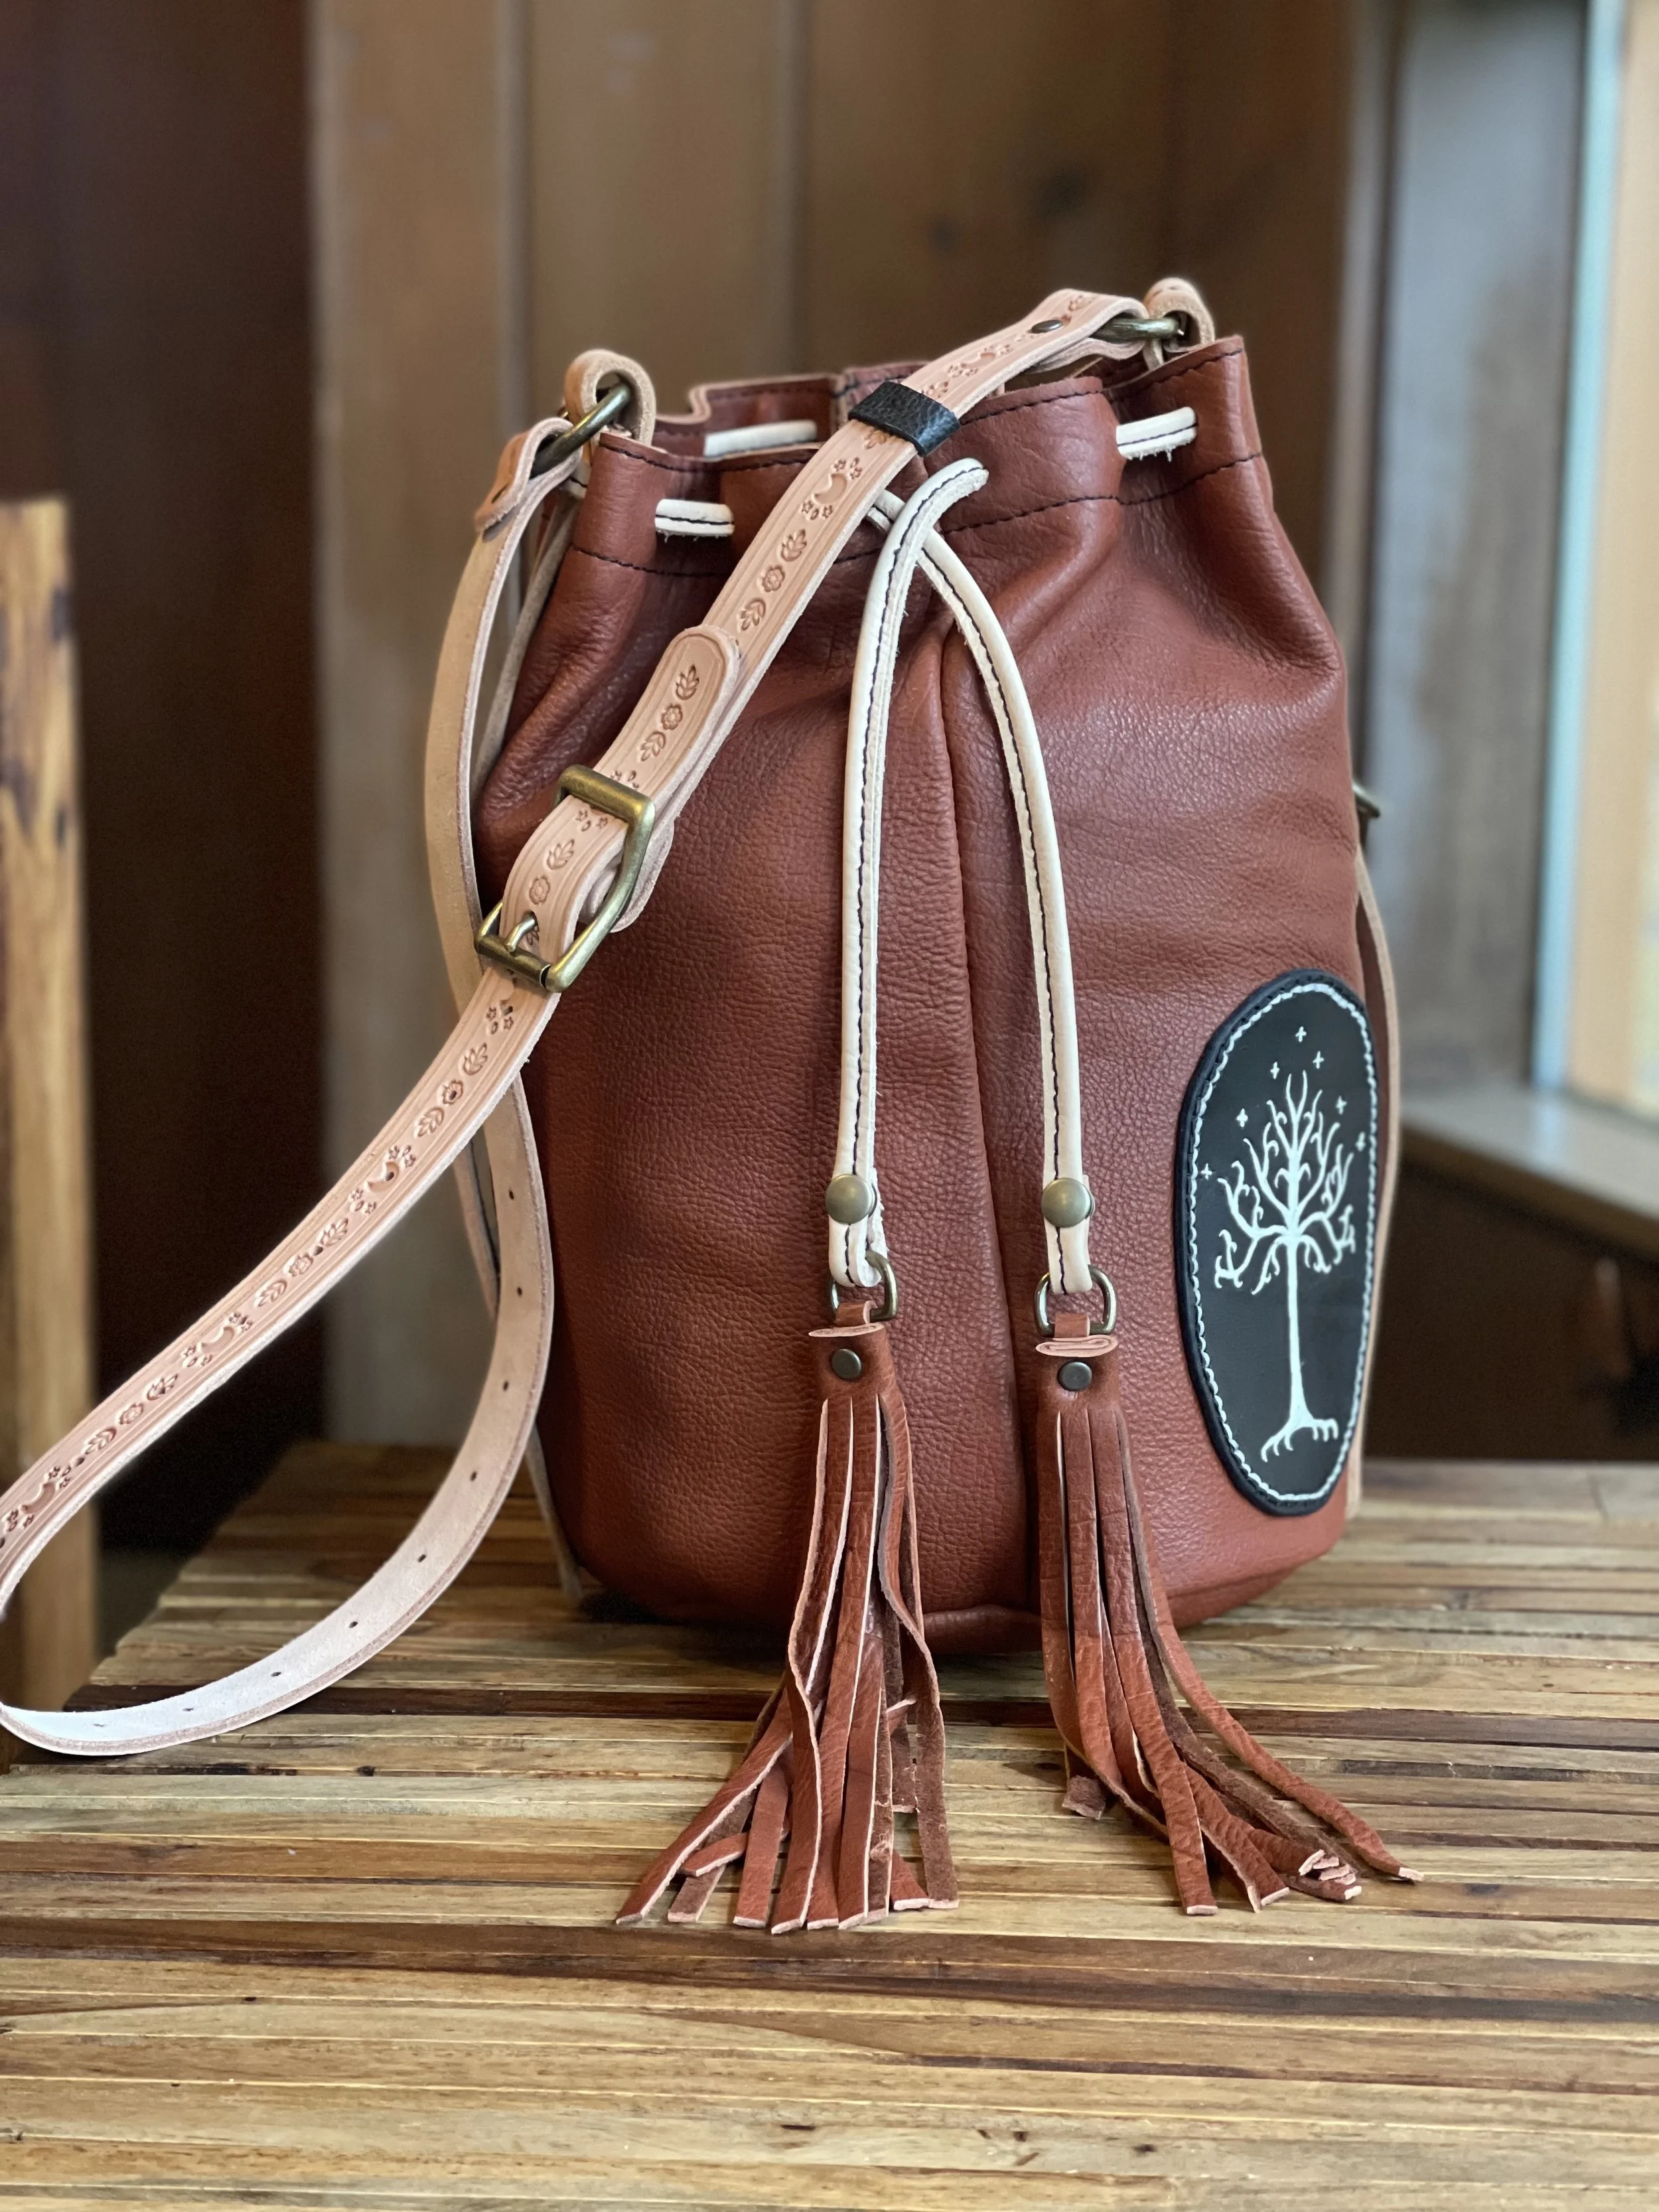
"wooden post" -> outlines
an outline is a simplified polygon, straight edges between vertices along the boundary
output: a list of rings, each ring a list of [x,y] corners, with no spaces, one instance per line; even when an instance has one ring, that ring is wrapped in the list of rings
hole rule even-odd
[[[58,501],[0,505],[0,1474],[8,1483],[88,1407],[92,1387],[81,875],[74,660],[65,507]],[[86,1511],[56,1540],[29,1574],[0,1630],[0,1684],[6,1698],[27,1704],[55,1705],[86,1680],[96,1658],[96,1515]]]

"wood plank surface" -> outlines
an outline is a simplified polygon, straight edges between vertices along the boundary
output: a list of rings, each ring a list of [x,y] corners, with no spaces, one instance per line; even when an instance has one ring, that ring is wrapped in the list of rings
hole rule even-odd
[[[91,1403],[93,1378],[80,800],[73,621],[66,509],[59,500],[0,504],[0,1487],[34,1461]],[[0,1629],[0,1693],[21,1703],[57,1704],[87,1676],[97,1652],[97,1516],[88,1512],[55,1540],[29,1573]]]
[[[701,1927],[619,1932],[611,1919],[634,1874],[725,1771],[776,1665],[766,1638],[663,1627],[599,1596],[574,1608],[555,1588],[532,1502],[518,1496],[453,1590],[392,1650],[310,1705],[226,1739],[122,1763],[20,1763],[0,1784],[0,2194],[58,2207],[251,2203],[301,2207],[1022,2207],[1419,2208],[1448,2187],[1479,2212],[1648,2204],[1659,2152],[1659,1469],[1378,1463],[1363,1511],[1334,1554],[1192,1638],[1211,1683],[1276,1745],[1381,1826],[1425,1875],[1416,1888],[1374,1881],[1346,1909],[1291,1899],[1254,1917],[1229,1897],[1215,1922],[1179,1916],[1158,1844],[1112,1817],[1097,1826],[1060,1814],[1059,1757],[1032,1657],[950,1662],[943,1668],[962,1908],[861,1934],[782,1939],[730,1929],[723,1893]],[[295,1452],[100,1670],[80,1702],[104,1705],[222,1671],[319,1615],[393,1545],[431,1488],[440,1462],[418,1451],[319,1445]]]

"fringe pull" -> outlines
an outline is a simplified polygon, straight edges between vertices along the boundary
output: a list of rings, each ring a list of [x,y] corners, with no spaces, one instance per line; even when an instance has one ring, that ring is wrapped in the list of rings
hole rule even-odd
[[[886,1328],[861,1301],[839,1308],[835,1327],[813,1332],[823,1384],[811,1540],[788,1642],[786,1674],[762,1713],[746,1754],[720,1790],[646,1873],[625,1904],[617,1924],[636,1924],[677,1881],[670,1921],[696,1920],[728,1865],[741,1867],[734,1923],[785,1933],[804,1927],[850,1927],[896,1911],[955,1905],[958,1896],[944,1806],[944,1731],[937,1680],[922,1627],[909,1435]],[[914,1813],[921,1868],[918,1876],[895,1845],[895,1814]]]
[[[1359,1891],[1353,1860],[1401,1880],[1416,1880],[1364,1821],[1265,1751],[1210,1692],[1177,1635],[1139,1504],[1119,1394],[1115,1337],[1087,1334],[1082,1316],[1056,1315],[1054,1337],[1036,1347],[1044,1362],[1040,1404],[1038,1526],[1045,1674],[1053,1714],[1066,1747],[1066,1808],[1097,1819],[1111,1796],[1169,1842],[1178,1899],[1188,1914],[1212,1914],[1212,1864],[1231,1875],[1254,1910],[1292,1891],[1342,1902]],[[1195,1718],[1240,1762],[1232,1765],[1194,1732]]]

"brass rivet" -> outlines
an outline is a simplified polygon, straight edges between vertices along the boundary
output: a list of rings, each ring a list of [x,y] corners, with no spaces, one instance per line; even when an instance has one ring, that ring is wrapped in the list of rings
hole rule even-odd
[[[1086,1184],[1077,1177],[1060,1176],[1048,1183],[1042,1193],[1041,1207],[1045,1220],[1058,1230],[1077,1227],[1090,1218],[1094,1212],[1094,1199]]]
[[[836,1348],[830,1355],[830,1364],[832,1372],[843,1382],[851,1382],[859,1379],[863,1370],[863,1363],[860,1355],[849,1346],[842,1346]]]
[[[842,1225],[853,1226],[868,1218],[874,1209],[874,1194],[864,1179],[854,1173],[836,1176],[828,1185],[825,1194],[825,1207],[830,1218]]]
[[[1041,321],[1030,326],[1031,334],[1040,334],[1048,332],[1064,326],[1064,318],[1054,318]]]
[[[1089,1362],[1079,1359],[1067,1361],[1060,1367],[1057,1378],[1060,1387],[1069,1392],[1079,1392],[1089,1387],[1092,1378],[1092,1367]]]

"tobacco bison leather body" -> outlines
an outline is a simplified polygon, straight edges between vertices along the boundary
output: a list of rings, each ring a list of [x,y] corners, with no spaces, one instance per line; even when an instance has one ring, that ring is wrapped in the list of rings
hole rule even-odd
[[[1210,1037],[1248,995],[1286,971],[1318,969],[1366,993],[1356,928],[1357,842],[1340,654],[1276,520],[1238,343],[1228,340],[1109,386],[1093,375],[1012,389],[982,405],[897,488],[965,453],[984,461],[989,485],[951,511],[944,533],[987,592],[1022,664],[1048,760],[1072,919],[1095,1251],[1119,1290],[1121,1382],[1138,1479],[1177,1619],[1199,1619],[1259,1591],[1335,1540],[1344,1485],[1315,1511],[1277,1518],[1240,1493],[1213,1449],[1182,1349],[1170,1218],[1182,1097]],[[823,1197],[836,1133],[841,825],[849,672],[878,533],[866,526],[834,566],[683,820],[651,902],[572,990],[525,1074],[549,1195],[562,1299],[541,1426],[556,1501],[578,1555],[605,1583],[662,1615],[686,1620],[785,1622],[805,1553],[820,1391],[806,1336],[824,1318]],[[922,1589],[935,1649],[986,1649],[1034,1638],[1032,1432],[1039,1380],[1031,1297],[1042,1271],[1040,1052],[1019,855],[998,740],[967,653],[937,599],[915,591],[894,702],[883,870],[880,1187],[903,1303],[893,1343],[915,1444]],[[799,465],[765,455],[704,461],[707,428],[817,413],[825,431],[887,371],[708,391],[698,420],[659,424],[655,447],[601,439],[573,542],[523,668],[512,731],[477,810],[486,902],[549,805],[562,768],[600,754],[673,633],[699,620],[732,565],[732,543],[660,542],[653,514],[663,496],[727,501],[741,549]],[[1190,404],[1197,440],[1164,460],[1121,460],[1116,423]]]

